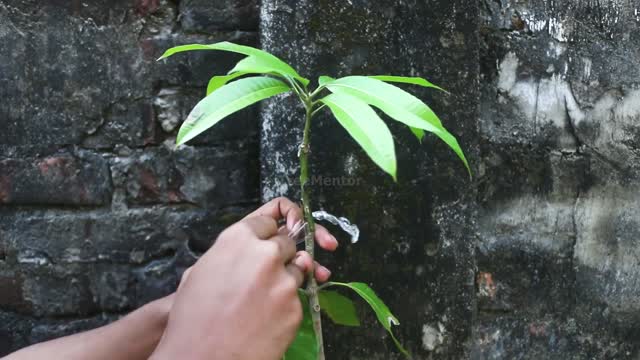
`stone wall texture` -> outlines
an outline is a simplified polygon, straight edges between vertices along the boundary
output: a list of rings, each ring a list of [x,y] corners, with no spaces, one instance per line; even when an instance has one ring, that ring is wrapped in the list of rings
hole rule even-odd
[[[219,52],[187,54],[156,63],[164,48],[178,44],[227,40],[262,47],[288,61],[305,75],[390,74],[422,76],[448,89],[450,94],[406,87],[431,105],[463,146],[475,173],[472,180],[447,148],[431,136],[420,145],[405,128],[389,123],[397,143],[399,178],[397,184],[377,169],[337,123],[324,113],[312,126],[313,207],[348,217],[362,228],[361,242],[349,245],[348,237],[336,232],[342,244],[335,256],[319,255],[333,270],[335,280],[365,281],[378,291],[402,322],[396,334],[417,359],[640,359],[640,4],[635,0],[261,0],[116,0],[110,1],[0,0],[0,356],[26,345],[105,324],[174,289],[182,271],[209,247],[218,232],[264,200],[281,195],[297,198],[297,150],[301,137],[302,112],[294,97],[285,95],[241,112],[187,146],[175,149],[172,143],[182,119],[203,94],[210,75],[227,71],[239,57]],[[339,328],[325,322],[329,359],[401,359],[390,340],[364,305],[360,307],[363,329]]]
[[[258,38],[258,6],[252,1],[183,1],[179,3],[164,0],[108,1],[25,1],[1,0],[0,5],[0,183],[0,356],[25,345],[104,324],[151,300],[173,291],[180,274],[215,238],[218,232],[256,206],[259,200],[259,149],[257,107],[240,113],[216,130],[177,151],[173,145],[178,125],[203,94],[210,75],[229,69],[238,58],[224,53],[200,53],[160,62],[154,61],[167,47],[182,43],[230,40],[256,46]]]

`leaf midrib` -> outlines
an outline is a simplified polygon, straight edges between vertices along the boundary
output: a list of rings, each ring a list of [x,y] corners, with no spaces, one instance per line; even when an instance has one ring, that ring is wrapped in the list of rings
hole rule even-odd
[[[219,107],[220,110],[215,112],[215,114],[223,113],[227,108],[232,106],[239,102],[240,102],[251,96],[261,94],[270,90],[280,88],[285,90],[289,90],[290,88],[288,86],[284,85],[279,85],[270,87],[266,88],[263,88],[259,90],[249,93],[228,103],[220,108]]]
[[[249,97],[253,96],[277,89],[283,90],[282,92],[290,90],[290,88],[283,83],[268,87],[252,92],[246,94],[232,101],[225,104],[212,114],[203,118],[200,120],[196,119],[190,131],[210,117],[216,114],[216,117],[220,117],[220,114],[225,112],[230,107],[244,100]],[[187,137],[187,133],[180,141],[180,143],[184,143],[198,135],[193,136],[187,140],[183,139]],[[229,115],[228,113],[220,118],[223,118]],[[209,97],[214,94],[213,92]]]
[[[331,282],[331,284],[337,285],[341,286],[346,287],[355,291],[369,303],[373,307],[377,309],[382,310],[380,312],[387,312],[392,316],[393,316],[390,311],[380,307],[368,294],[364,292],[360,289],[354,286],[350,286],[349,284],[336,282]],[[382,324],[385,326],[386,330],[390,330],[391,325],[386,318],[387,321]],[[399,323],[399,322],[394,315],[394,319]],[[377,316],[378,311],[374,310]]]
[[[392,159],[392,155],[381,152],[378,149],[375,145],[374,139],[370,136],[368,132],[364,131],[362,131],[362,127],[354,120],[352,120],[354,124],[356,124],[360,133],[362,133],[364,137],[366,137],[369,143],[371,149],[374,149],[378,156],[387,160]],[[354,119],[354,116],[347,111],[341,106],[335,102],[329,101],[330,102],[335,106],[337,107],[344,113],[352,119]]]
[[[431,127],[435,130],[431,130],[423,129],[430,132],[435,133],[442,133],[442,129],[438,128],[425,119],[414,113],[403,109],[397,106],[393,103],[388,102],[384,97],[380,97],[373,93],[363,91],[355,86],[344,84],[336,83],[326,85],[327,87],[336,86],[348,88],[375,98],[383,102],[397,111],[410,114],[422,120]],[[383,111],[385,109],[380,109]]]

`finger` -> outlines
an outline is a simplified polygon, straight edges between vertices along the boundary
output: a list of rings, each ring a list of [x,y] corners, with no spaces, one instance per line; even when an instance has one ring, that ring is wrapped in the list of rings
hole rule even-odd
[[[278,233],[278,228],[276,220],[270,217],[266,216],[255,216],[243,219],[241,222],[247,225],[256,236],[261,239],[269,239]]]
[[[316,241],[320,247],[326,250],[330,251],[334,251],[339,246],[337,239],[332,235],[330,233],[326,228],[321,225],[315,225],[315,237]]]
[[[296,254],[296,246],[295,242],[290,239],[286,233],[281,232],[267,240],[269,241],[273,241],[278,244],[279,254],[283,264],[288,263],[293,259]]]
[[[329,279],[331,275],[331,271],[327,268],[319,264],[318,262],[314,262],[315,266],[315,271],[314,275],[317,281],[323,283],[329,280]]]
[[[284,197],[279,197],[268,202],[258,209],[248,215],[247,218],[258,216],[269,216],[275,220],[286,219],[287,230],[291,230],[296,222],[302,219],[302,211],[299,206],[290,200]]]
[[[313,260],[308,252],[304,251],[298,251],[292,261],[292,264],[296,265],[303,273],[307,273],[311,271],[313,267]]]
[[[305,277],[304,274],[297,265],[296,265],[292,263],[286,266],[286,269],[289,274],[294,278],[297,286],[298,287],[302,286]]]

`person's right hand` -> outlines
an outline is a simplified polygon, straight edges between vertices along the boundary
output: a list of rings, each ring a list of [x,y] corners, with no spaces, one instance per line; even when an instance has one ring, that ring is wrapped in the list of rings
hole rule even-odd
[[[305,274],[313,269],[311,258],[306,252],[296,253],[295,243],[287,235],[287,229],[278,231],[277,215],[253,214],[223,231],[211,249],[200,258],[182,284],[176,295],[166,331],[152,358],[157,359],[279,360],[292,341],[302,318],[302,308],[296,291],[303,282]]]

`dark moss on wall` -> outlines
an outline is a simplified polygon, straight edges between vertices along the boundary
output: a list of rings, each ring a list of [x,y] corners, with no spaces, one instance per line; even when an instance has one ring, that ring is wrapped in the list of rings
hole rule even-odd
[[[377,168],[337,122],[325,113],[312,124],[311,166],[313,175],[330,179],[351,179],[356,185],[315,184],[312,191],[315,209],[323,209],[348,218],[360,226],[362,234],[361,242],[351,245],[345,235],[336,257],[320,256],[335,269],[334,276],[338,280],[361,281],[371,284],[388,303],[403,324],[396,331],[409,350],[419,358],[435,355],[444,358],[464,358],[471,338],[471,324],[474,308],[475,188],[462,165],[443,144],[431,137],[420,145],[407,128],[389,123],[397,144],[399,167],[397,184]],[[281,56],[314,80],[320,75],[341,76],[349,74],[390,74],[422,76],[447,88],[453,95],[413,88],[413,92],[429,102],[460,140],[470,158],[475,159],[477,150],[478,58],[477,26],[478,12],[476,4],[460,1],[401,2],[391,1],[361,1],[341,2],[320,1],[265,1],[262,8],[262,44],[264,48]],[[271,101],[264,109],[262,121],[261,151],[264,198],[280,195],[298,196],[296,152],[301,137],[302,111],[293,96]],[[394,359],[400,357],[392,342],[376,322],[363,306],[364,329],[347,329],[334,327],[327,321],[328,359]]]

